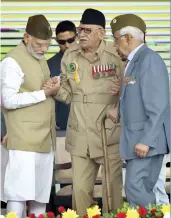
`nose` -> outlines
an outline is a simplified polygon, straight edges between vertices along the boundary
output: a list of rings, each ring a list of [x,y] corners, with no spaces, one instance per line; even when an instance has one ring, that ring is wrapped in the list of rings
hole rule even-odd
[[[78,36],[80,37],[85,36],[85,33],[83,29],[82,28],[81,32],[79,32]]]
[[[65,45],[67,49],[68,48],[69,48],[70,45],[67,41]]]

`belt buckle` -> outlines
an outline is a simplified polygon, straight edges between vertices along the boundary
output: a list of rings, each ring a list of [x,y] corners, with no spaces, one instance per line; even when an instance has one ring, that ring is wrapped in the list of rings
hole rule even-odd
[[[85,93],[83,96],[83,103],[87,103],[87,95]]]

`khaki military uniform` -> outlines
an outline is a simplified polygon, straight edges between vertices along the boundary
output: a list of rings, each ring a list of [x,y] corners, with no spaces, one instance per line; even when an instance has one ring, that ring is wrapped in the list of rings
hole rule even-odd
[[[101,123],[102,119],[110,108],[114,106],[119,100],[119,96],[110,96],[110,87],[114,78],[121,77],[122,71],[122,64],[112,45],[104,41],[103,40],[96,53],[92,56],[91,60],[86,58],[84,52],[80,49],[79,45],[76,45],[66,51],[62,60],[61,87],[56,97],[57,99],[66,103],[71,103],[70,113],[68,121],[66,140],[66,150],[71,153],[72,158],[73,178],[73,184],[74,200],[73,205],[80,215],[86,215],[86,209],[95,203],[92,198],[92,196],[94,185],[100,164],[103,164],[103,154],[101,132]],[[113,193],[112,203],[113,209],[118,208],[122,202],[121,189],[122,191],[122,162],[120,159],[119,152],[120,124],[116,125],[109,119],[106,119],[105,125],[107,137],[108,149],[110,164],[111,181],[112,195]],[[104,210],[106,210],[105,199],[104,197],[103,200]],[[103,195],[105,192],[105,187],[103,190]]]

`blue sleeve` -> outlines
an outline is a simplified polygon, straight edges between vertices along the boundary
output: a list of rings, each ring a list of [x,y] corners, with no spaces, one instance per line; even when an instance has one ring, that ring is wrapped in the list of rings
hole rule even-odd
[[[2,112],[1,113],[1,140],[3,136],[4,137],[5,136],[7,132],[6,131],[6,126],[4,116]]]
[[[169,105],[169,81],[168,72],[166,66],[164,62],[158,54],[150,52],[152,53],[146,55],[143,65],[143,70],[141,73],[141,80],[140,82],[141,86],[142,98],[144,105],[144,106],[148,119],[144,127],[144,134],[142,138],[140,139],[139,143],[145,144],[146,145],[150,147],[154,147],[155,149],[155,143],[159,135],[165,121]]]

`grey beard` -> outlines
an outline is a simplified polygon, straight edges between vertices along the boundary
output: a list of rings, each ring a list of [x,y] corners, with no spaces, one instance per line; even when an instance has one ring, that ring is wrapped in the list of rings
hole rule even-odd
[[[27,45],[26,47],[29,54],[35,58],[39,60],[43,59],[44,57],[44,55],[38,55],[33,49],[30,45]]]

